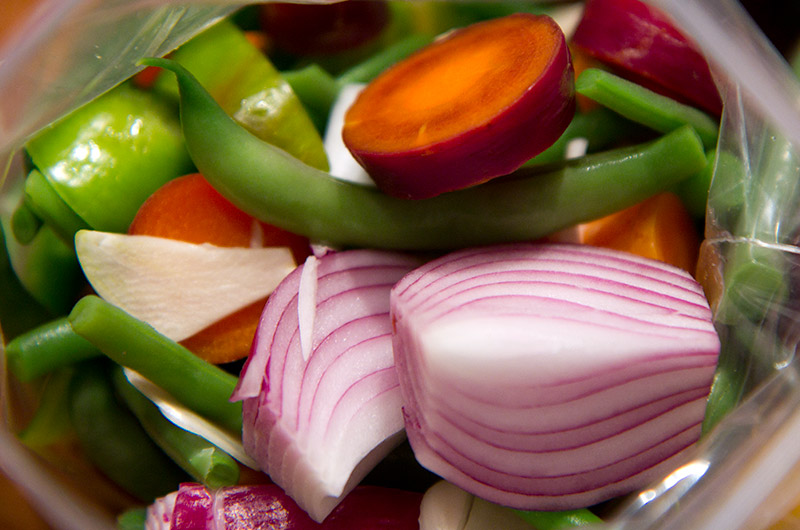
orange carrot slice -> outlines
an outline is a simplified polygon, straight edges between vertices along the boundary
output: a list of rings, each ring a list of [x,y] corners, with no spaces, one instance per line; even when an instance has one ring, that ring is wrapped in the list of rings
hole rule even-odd
[[[626,251],[672,264],[694,274],[698,256],[700,239],[695,224],[680,199],[672,193],[664,192],[629,208],[594,221],[578,226],[578,239],[582,243]]]
[[[390,68],[371,82],[359,96],[346,114],[342,137],[346,146],[385,193],[404,198],[424,198],[467,187],[511,172],[559,139],[574,114],[575,105],[573,72],[564,35],[558,25],[549,17],[526,14],[515,14],[474,24],[451,33]]]
[[[310,253],[308,239],[256,220],[237,208],[221,195],[198,173],[174,179],[157,190],[140,208],[129,229],[130,234],[148,235],[197,243],[208,243],[225,247],[286,246],[291,248],[297,262],[302,262]],[[266,298],[232,314],[182,342],[189,349],[202,358],[216,364],[230,362],[246,357]]]

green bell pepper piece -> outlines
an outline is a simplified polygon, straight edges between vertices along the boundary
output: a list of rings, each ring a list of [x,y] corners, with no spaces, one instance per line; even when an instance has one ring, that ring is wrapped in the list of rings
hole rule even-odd
[[[127,84],[118,86],[45,129],[30,141],[26,147],[33,162],[56,192],[76,215],[98,231],[125,232],[141,204],[158,188],[172,178],[190,172],[193,168],[184,146],[175,109],[156,95],[138,90]]]

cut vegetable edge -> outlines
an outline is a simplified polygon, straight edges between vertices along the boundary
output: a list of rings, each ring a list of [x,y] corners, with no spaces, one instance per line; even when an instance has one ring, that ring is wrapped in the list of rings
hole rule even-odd
[[[219,247],[207,244],[196,244],[150,236],[119,234],[87,230],[76,233],[75,243],[77,256],[86,276],[98,295],[135,317],[150,324],[158,331],[173,340],[179,341],[187,338],[236,311],[268,295],[295,266],[294,258],[289,248],[253,248]]]
[[[389,321],[389,290],[401,277],[419,263],[416,259],[396,253],[366,250],[355,250],[330,253],[315,259],[310,273],[304,270],[308,262],[295,270],[281,283],[267,303],[251,352],[233,399],[243,399],[244,424],[243,439],[246,452],[316,521],[324,519],[370,470],[405,438],[401,410],[402,404],[391,348],[391,327]],[[310,349],[310,356],[305,359],[303,349]]]
[[[392,196],[417,199],[471,186],[511,172],[556,141],[572,119],[575,107],[573,71],[565,38],[559,27],[549,17],[518,14],[477,24],[455,31],[386,71],[363,90],[346,114],[343,135],[345,144],[381,190]],[[502,83],[504,91],[493,90]],[[454,104],[461,110],[452,112]]]
[[[459,251],[425,264],[401,280],[393,290],[394,351],[404,402],[404,419],[409,440],[421,465],[477,496],[519,509],[560,510],[581,507],[633,491],[679,463],[684,453],[697,440],[720,346],[709,311],[700,316],[659,324],[664,332],[634,346],[630,353],[640,368],[619,380],[615,370],[627,365],[615,349],[639,332],[623,329],[603,330],[603,318],[589,324],[570,321],[573,306],[558,308],[558,298],[565,290],[554,291],[549,315],[520,313],[502,301],[512,295],[492,268],[512,254],[520,261],[565,256],[564,271],[576,266],[578,256],[591,263],[607,260],[670,284],[677,278],[696,283],[686,271],[623,252],[578,245],[520,244]],[[492,296],[491,289],[477,290],[463,278],[471,271],[474,276],[502,287],[495,302],[474,310],[468,307],[470,296],[478,302]],[[439,321],[457,321],[466,312],[468,321],[442,333],[456,335],[457,343],[428,337]],[[575,301],[582,300],[591,311],[598,300],[583,286],[573,286]],[[642,310],[632,299],[620,298],[602,303],[616,305],[621,314]],[[452,274],[462,279],[448,285],[460,295],[442,297],[437,280]],[[466,332],[489,319],[510,321],[498,334],[485,329]],[[698,289],[685,289],[662,295],[669,308],[680,291],[688,300],[703,296]],[[520,329],[541,318],[549,319],[532,335],[522,332],[515,343],[513,325]],[[590,382],[590,389],[576,395],[572,387],[582,381]],[[648,358],[660,359],[661,367],[650,371],[644,365]],[[424,297],[438,297],[441,308],[427,306]],[[502,408],[504,394],[514,403],[511,410]],[[670,332],[685,333],[682,340],[673,340]],[[572,415],[576,421],[546,421]],[[440,360],[440,350],[450,343],[451,347]],[[571,337],[561,346],[557,337]],[[603,268],[594,271],[603,280]],[[533,277],[542,271],[524,271]],[[487,265],[475,268],[474,260]],[[657,308],[657,298],[648,303]]]

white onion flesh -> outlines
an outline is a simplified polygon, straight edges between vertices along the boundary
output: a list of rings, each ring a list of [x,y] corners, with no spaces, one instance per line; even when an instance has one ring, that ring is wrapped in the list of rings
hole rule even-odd
[[[244,419],[243,440],[246,451],[273,480],[279,485],[316,521],[321,521],[372,467],[404,438],[400,391],[392,353],[389,295],[391,287],[405,274],[420,264],[416,259],[400,254],[369,250],[355,250],[329,253],[315,259],[315,311],[298,311],[299,300],[303,297],[303,265],[291,273],[269,298],[256,333],[251,354],[241,374],[234,398],[243,400]],[[310,327],[310,355],[305,359],[301,337]],[[300,323],[301,315],[312,320]]]
[[[404,277],[392,291],[391,313],[395,323],[394,352],[403,396],[406,431],[419,463],[466,491],[498,504],[532,510],[559,510],[583,507],[635,490],[677,465],[698,438],[720,346],[701,287],[684,270],[623,252],[572,244],[520,244],[462,250],[430,262]]]

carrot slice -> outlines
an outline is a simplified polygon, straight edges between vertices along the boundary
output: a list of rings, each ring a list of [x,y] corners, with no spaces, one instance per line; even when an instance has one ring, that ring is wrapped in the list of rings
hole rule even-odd
[[[197,243],[208,243],[225,247],[286,246],[291,248],[297,262],[301,262],[311,253],[307,239],[256,220],[237,208],[221,195],[198,173],[174,179],[160,188],[141,206],[129,228],[129,234],[148,235]],[[246,357],[266,298],[234,313],[183,341],[183,345],[200,357],[215,364],[231,362]]]
[[[510,172],[555,142],[571,120],[575,109],[574,76],[564,35],[558,25],[549,17],[521,13],[477,23],[453,32],[395,65],[373,80],[359,96],[346,114],[343,135],[344,143],[384,192],[403,198],[424,198],[473,185]]]
[[[664,192],[629,208],[594,221],[578,226],[578,239],[582,243],[626,251],[672,264],[694,274],[698,257],[700,239],[692,218],[678,197],[672,193]]]

